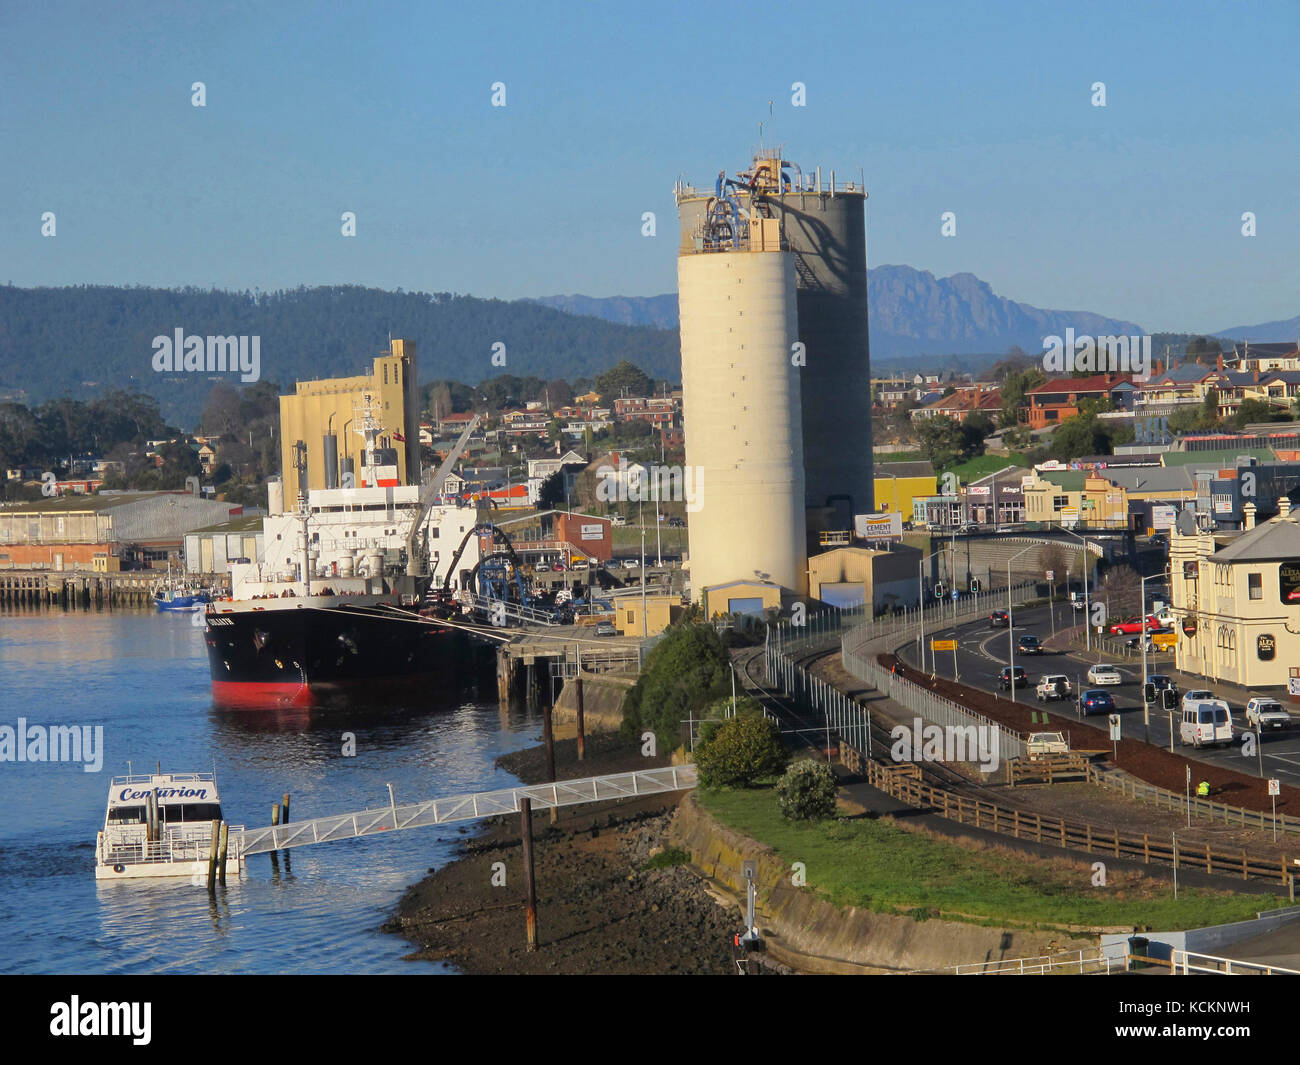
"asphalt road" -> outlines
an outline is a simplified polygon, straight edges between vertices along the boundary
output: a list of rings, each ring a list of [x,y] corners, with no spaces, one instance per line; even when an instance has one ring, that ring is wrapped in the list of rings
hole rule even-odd
[[[1016,687],[1015,700],[1033,708],[1047,707],[1055,713],[1078,716],[1075,698],[1081,690],[1104,687],[1114,698],[1125,738],[1145,739],[1168,750],[1170,739],[1169,713],[1152,708],[1148,726],[1143,723],[1141,659],[1107,658],[1103,652],[1045,652],[1040,655],[1023,655],[1017,650],[1014,663],[1027,671],[1028,685]],[[933,668],[938,675],[1009,698],[999,685],[1000,670],[1009,663],[1009,643],[1028,633],[1047,641],[1053,631],[1048,607],[1016,610],[1009,641],[1007,628],[992,628],[986,618],[956,626],[927,624],[925,636],[927,648],[931,639],[958,639],[955,679],[953,651],[934,652]],[[1237,736],[1231,747],[1196,749],[1179,745],[1175,728],[1174,750],[1185,757],[1251,774],[1278,777],[1293,783],[1300,782],[1300,722],[1290,730],[1265,732],[1253,755],[1244,756],[1241,739],[1246,729],[1243,707],[1228,700]],[[1036,700],[1035,685],[1044,674],[1067,674],[1074,688],[1071,699],[1041,704]],[[1147,671],[1174,675],[1180,693],[1199,688],[1213,690],[1213,685],[1201,679],[1175,674],[1172,655],[1148,655]],[[1087,667],[1098,662],[1114,663],[1124,681],[1120,686],[1090,684],[1086,678]],[[1054,611],[1057,630],[1079,624],[1071,609],[1058,603]],[[914,667],[918,662],[916,637],[899,652]],[[1094,725],[1105,726],[1105,714],[1091,716]]]

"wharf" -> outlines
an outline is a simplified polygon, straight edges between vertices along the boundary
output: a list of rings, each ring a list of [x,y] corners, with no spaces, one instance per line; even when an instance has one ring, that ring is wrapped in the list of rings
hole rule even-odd
[[[146,606],[152,604],[154,591],[165,578],[165,574],[154,571],[135,571],[110,573],[80,570],[51,570],[9,569],[0,571],[0,605],[60,607],[66,610],[89,609],[109,606]],[[202,585],[218,585],[226,579],[223,575],[192,575]]]

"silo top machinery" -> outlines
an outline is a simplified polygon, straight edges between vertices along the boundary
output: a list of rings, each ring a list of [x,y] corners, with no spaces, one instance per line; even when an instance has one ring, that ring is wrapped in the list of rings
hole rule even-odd
[[[759,151],[749,169],[731,178],[720,172],[710,192],[678,183],[676,190],[682,233],[679,262],[685,419],[689,463],[704,463],[711,475],[715,457],[697,445],[715,446],[719,423],[750,425],[748,448],[762,438],[772,445],[784,439],[791,474],[773,477],[766,494],[774,507],[780,494],[796,489],[808,531],[852,528],[854,514],[873,510],[873,489],[864,189],[858,183],[823,180],[820,168],[807,172],[774,150]],[[777,326],[784,313],[768,305],[768,333],[741,342],[735,334],[747,309],[752,319],[758,307],[741,307],[737,301],[763,305],[758,293],[740,280],[730,292],[714,283],[720,271],[698,265],[735,254],[772,255],[788,260],[794,283],[793,322]],[[792,410],[782,411],[775,395],[768,404],[741,404],[733,410],[723,400],[731,399],[725,373],[710,380],[711,395],[692,394],[691,379],[701,380],[704,362],[755,366],[760,358],[754,344],[773,359],[777,345],[794,376],[784,395],[796,399]],[[736,554],[729,579],[752,577],[763,565],[752,566]],[[696,535],[692,523],[692,588],[698,596]],[[784,586],[802,589],[805,571],[798,582]]]

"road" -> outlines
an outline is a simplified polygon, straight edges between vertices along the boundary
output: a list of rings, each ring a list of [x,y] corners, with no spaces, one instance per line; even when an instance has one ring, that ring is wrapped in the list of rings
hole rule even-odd
[[[1114,696],[1124,735],[1169,748],[1170,721],[1168,712],[1152,708],[1148,727],[1143,725],[1141,659],[1109,659],[1095,650],[1090,657],[1084,652],[1046,652],[1040,655],[1023,655],[1017,651],[1014,662],[1028,673],[1028,684],[1015,690],[1016,701],[1037,709],[1042,707],[1034,693],[1038,679],[1045,674],[1062,673],[1070,677],[1076,695],[1082,689],[1105,687]],[[936,651],[933,666],[938,675],[1006,697],[999,685],[1000,670],[1009,663],[1009,643],[1028,633],[1045,640],[1052,634],[1049,607],[1015,610],[1010,638],[1006,628],[991,628],[986,618],[953,627],[927,621],[926,640],[957,638],[955,679],[953,651]],[[1243,706],[1229,704],[1239,739],[1230,747],[1198,750],[1180,745],[1175,734],[1174,749],[1185,757],[1251,774],[1277,777],[1292,783],[1300,783],[1300,728],[1264,734],[1256,752],[1245,758],[1240,740],[1246,729]],[[1172,655],[1148,655],[1148,672],[1174,675],[1181,692],[1196,688],[1213,689],[1211,682],[1175,675]],[[1087,667],[1102,660],[1114,663],[1124,680],[1120,686],[1091,685],[1086,679]],[[1055,622],[1058,629],[1078,623],[1069,608],[1056,605]],[[1078,716],[1074,699],[1046,704],[1054,713]],[[899,652],[908,663],[918,665],[916,636]],[[1103,715],[1093,715],[1093,724],[1104,726]]]

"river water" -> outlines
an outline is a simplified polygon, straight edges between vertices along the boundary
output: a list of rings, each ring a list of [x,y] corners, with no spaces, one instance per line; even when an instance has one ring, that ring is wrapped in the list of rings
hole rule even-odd
[[[97,884],[93,875],[94,840],[103,823],[110,778],[131,772],[215,770],[227,821],[252,827],[269,823],[271,804],[289,791],[293,821],[387,804],[389,782],[401,802],[508,786],[516,779],[492,766],[498,755],[536,743],[541,718],[499,708],[494,683],[432,697],[428,706],[381,710],[356,708],[311,716],[213,709],[203,634],[187,615],[123,612],[77,613],[0,611],[0,725],[102,725],[103,769],[88,773],[84,764],[0,761],[0,973],[426,973],[441,971],[439,964],[401,960],[411,947],[404,939],[378,931],[406,887],[451,858],[467,827],[426,828],[293,849],[278,858],[257,854],[215,900],[186,880]],[[356,756],[344,756],[344,732],[355,734]]]

